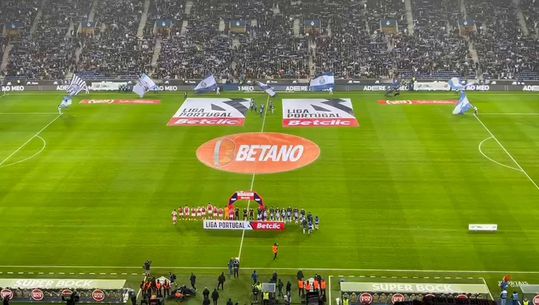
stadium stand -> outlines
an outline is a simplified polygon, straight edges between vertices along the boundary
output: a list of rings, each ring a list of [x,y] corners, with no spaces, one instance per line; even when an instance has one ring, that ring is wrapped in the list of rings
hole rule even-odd
[[[520,78],[520,75],[528,75],[531,73],[537,77],[537,60],[539,53],[537,40],[524,36],[517,20],[515,7],[511,2],[499,0],[490,1],[482,0],[466,1],[468,15],[477,21],[477,25],[478,29],[477,34],[471,37],[480,55],[480,66],[485,78],[500,79],[511,79]]]
[[[406,78],[414,76],[423,79],[447,79],[451,77],[530,80],[538,78],[538,12],[536,0],[507,1],[499,0],[463,0],[456,3],[440,0],[412,0],[408,7],[403,0],[326,1],[254,0],[246,1],[192,0],[137,0],[97,1],[68,0],[59,5],[46,5],[47,1],[29,0],[8,0],[0,2],[0,23],[5,25],[0,41],[2,53],[11,45],[8,60],[0,74],[13,78],[36,79],[63,79],[73,72],[81,72],[93,79],[117,77],[132,77],[144,71],[156,78],[169,79],[197,79],[213,72],[220,79],[239,81],[254,78],[307,78],[322,72],[331,71],[339,78],[387,78],[398,74]],[[466,18],[475,20],[477,32],[464,35],[459,31],[458,22]],[[320,34],[304,35],[304,20],[320,19]],[[95,31],[90,35],[83,35],[79,28],[79,22],[95,21]],[[395,20],[397,26],[394,32],[382,31],[380,20]],[[229,24],[237,19],[245,23],[245,31],[232,31]],[[6,35],[6,27],[16,24],[18,35]],[[167,30],[156,35],[154,29],[160,21]]]

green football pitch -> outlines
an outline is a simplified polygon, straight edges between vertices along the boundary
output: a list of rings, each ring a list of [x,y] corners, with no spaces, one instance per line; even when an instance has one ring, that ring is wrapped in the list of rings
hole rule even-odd
[[[453,105],[381,105],[376,101],[384,98],[383,93],[339,92],[332,97],[351,98],[360,128],[282,128],[281,98],[325,98],[326,94],[282,94],[275,100],[276,112],[265,117],[249,111],[244,127],[166,127],[167,123],[183,102],[183,94],[149,94],[146,98],[162,100],[160,105],[78,105],[82,98],[106,99],[135,97],[131,94],[98,93],[76,98],[72,107],[60,116],[55,112],[62,93],[26,93],[0,96],[0,228],[2,235],[0,250],[0,276],[121,277],[140,280],[141,265],[148,258],[162,271],[197,272],[211,277],[226,266],[229,258],[240,255],[243,269],[256,268],[270,274],[273,270],[292,275],[299,268],[329,275],[397,276],[410,278],[485,277],[494,293],[497,281],[505,273],[511,273],[515,281],[539,282],[539,94],[501,92],[469,93],[469,99],[480,109],[478,118],[470,112],[462,116],[451,115]],[[195,153],[200,144],[227,134],[262,131],[286,133],[303,137],[317,143],[322,153],[315,163],[291,172],[253,176],[216,171],[200,163]],[[182,222],[172,226],[170,214],[172,209],[187,204],[193,206],[211,203],[224,206],[233,191],[248,190],[252,186],[265,200],[268,206],[304,208],[321,217],[320,229],[309,236],[292,224],[283,232],[204,231],[200,222]],[[457,93],[404,93],[399,99],[416,100],[458,100]],[[498,233],[469,233],[467,225],[472,223],[498,224]],[[222,97],[252,97],[259,105],[267,102],[263,94],[227,94]],[[275,241],[280,244],[279,258],[273,262],[271,246]]]

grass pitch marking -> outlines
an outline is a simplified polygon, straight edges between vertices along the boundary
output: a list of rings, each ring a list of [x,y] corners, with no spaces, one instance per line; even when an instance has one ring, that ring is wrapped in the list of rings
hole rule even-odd
[[[517,161],[507,150],[502,144],[490,130],[481,120],[475,113],[474,116],[477,120],[498,144],[511,159],[530,181],[535,187],[539,192],[539,187],[537,184],[522,167]]]
[[[260,132],[261,133],[264,131],[267,114],[269,99],[269,95],[266,100],[264,111],[262,124]],[[241,256],[244,239],[245,233],[245,229],[243,229],[240,243],[239,252],[237,257],[241,262]],[[253,191],[256,174],[256,172],[253,172],[251,179],[249,191]],[[247,207],[248,211],[251,201],[252,200],[248,200]]]
[[[539,271],[527,271],[493,270],[445,270],[423,269],[380,269],[358,268],[330,268],[294,267],[262,267],[246,266],[241,269],[271,270],[292,271],[296,272],[297,270],[316,271],[343,271],[366,272],[404,273],[433,273],[437,274],[442,273],[469,274],[539,274]],[[69,269],[117,269],[138,270],[142,268],[139,266],[106,266],[58,265],[0,265],[0,269]],[[154,269],[187,270],[222,270],[226,269],[226,266],[153,266]],[[132,273],[132,275],[141,275],[141,273]]]
[[[535,116],[539,115],[539,113],[505,113],[501,112],[499,113],[481,113],[481,115],[516,115],[531,116]]]
[[[478,146],[479,152],[487,159],[499,165],[510,169],[515,170],[519,172],[522,172],[522,170],[518,168],[506,165],[499,162],[491,158],[482,151],[482,147],[483,143],[491,139],[493,139],[492,137],[488,137],[480,142]]]
[[[47,145],[47,142],[40,136],[35,137],[38,138],[42,141],[42,145],[41,149],[32,155],[28,157],[18,161],[11,163],[5,164],[0,166],[0,168],[6,167],[18,164],[29,160],[40,154],[42,152],[43,152]]]
[[[0,115],[54,115],[52,114],[56,115],[59,113],[57,112],[29,112],[25,113],[17,112],[8,112],[6,113],[0,113]]]
[[[486,281],[483,277],[480,277],[480,278],[484,284],[487,288],[489,292],[490,299],[493,300],[494,300],[494,299],[491,293],[490,288],[488,288],[488,285]]]
[[[18,148],[4,159],[0,163],[0,168],[12,157],[17,153],[35,138],[39,136],[41,132],[42,132],[52,124],[59,118],[63,115],[62,114],[58,114],[57,116],[42,128],[31,137]]]

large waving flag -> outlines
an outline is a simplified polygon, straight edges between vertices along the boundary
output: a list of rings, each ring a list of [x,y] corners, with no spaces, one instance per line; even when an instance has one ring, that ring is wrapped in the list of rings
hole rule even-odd
[[[457,77],[452,77],[448,82],[449,86],[452,91],[459,91],[464,90],[469,86],[474,85],[472,84],[467,84],[463,85]]]
[[[276,95],[276,93],[272,87],[266,84],[262,83],[258,81],[257,83],[259,87],[263,90],[271,97],[277,96]]]
[[[157,88],[157,86],[153,80],[148,76],[144,73],[140,76],[140,77],[135,86],[134,86],[132,91],[138,95],[142,98],[145,94],[147,92],[151,90],[153,90]]]
[[[310,81],[309,88],[310,91],[324,91],[333,90],[335,86],[334,74],[332,73],[325,73],[321,75]]]
[[[463,114],[472,108],[473,108],[473,106],[469,101],[464,90],[462,90],[460,94],[461,94],[458,102],[452,113],[456,115],[459,114]]]
[[[203,79],[194,89],[197,93],[201,93],[215,91],[217,88],[217,83],[213,75],[211,73],[210,75]]]
[[[74,96],[81,92],[82,91],[86,91],[84,92],[89,93],[89,90],[87,86],[85,81],[78,76],[79,75],[74,74],[72,78],[71,82],[69,86],[66,90],[69,95],[70,96]]]

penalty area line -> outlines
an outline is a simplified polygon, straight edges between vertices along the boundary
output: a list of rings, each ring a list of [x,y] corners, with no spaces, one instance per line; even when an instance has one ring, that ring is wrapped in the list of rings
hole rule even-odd
[[[265,107],[263,115],[263,119],[261,128],[260,133],[264,131],[267,114],[267,110],[270,96],[268,95],[265,105]],[[246,229],[243,229],[239,248],[238,258],[241,262],[241,256],[245,233]],[[256,171],[252,174],[249,191],[253,191],[256,174]],[[251,200],[248,200],[247,206],[247,210],[249,210],[249,205],[250,207]]]
[[[475,113],[473,114],[476,119],[491,136],[498,144],[502,149],[511,159],[517,166],[520,171],[526,176],[535,187],[539,192],[539,187],[537,184],[529,175],[518,162],[509,152],[502,144],[497,138]]]

